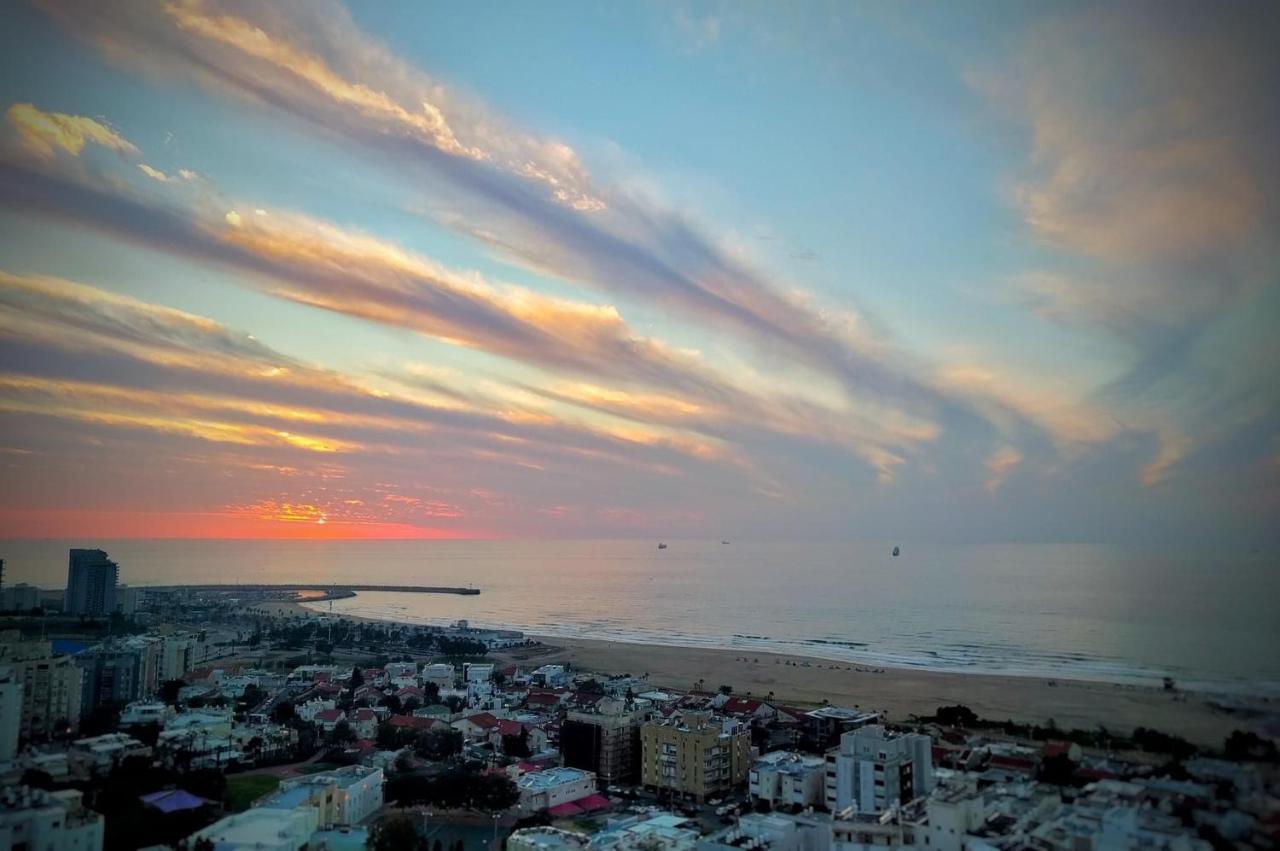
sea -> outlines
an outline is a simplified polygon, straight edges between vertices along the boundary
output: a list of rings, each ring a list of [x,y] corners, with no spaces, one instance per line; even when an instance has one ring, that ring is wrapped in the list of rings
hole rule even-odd
[[[669,541],[663,550],[652,540],[586,540],[352,541],[119,539],[110,541],[0,540],[7,582],[28,582],[52,589],[65,585],[68,547],[96,545],[120,564],[120,581],[136,586],[188,583],[339,583],[473,586],[482,592],[472,596],[367,592],[315,607],[323,611],[430,625],[465,620],[474,626],[515,628],[536,635],[792,653],[875,666],[1150,684],[1172,676],[1181,687],[1231,694],[1280,697],[1280,570],[1273,553],[1161,552],[1082,544],[998,544],[963,546],[907,542]]]

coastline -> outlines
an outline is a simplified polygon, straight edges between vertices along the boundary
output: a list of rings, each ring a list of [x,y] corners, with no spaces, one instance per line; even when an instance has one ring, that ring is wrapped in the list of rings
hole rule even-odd
[[[915,715],[930,715],[941,705],[966,704],[982,718],[1043,724],[1052,719],[1058,727],[1092,729],[1101,725],[1125,734],[1140,726],[1178,735],[1200,745],[1218,747],[1234,729],[1250,729],[1263,715],[1276,713],[1277,708],[1263,698],[1240,699],[1236,702],[1257,711],[1256,717],[1215,707],[1210,694],[1183,691],[1170,692],[1154,687],[1062,678],[1053,685],[1045,677],[934,671],[910,668],[872,667],[805,655],[533,635],[540,646],[494,651],[494,659],[528,666],[566,662],[583,671],[647,676],[655,686],[689,691],[700,678],[706,691],[730,684],[737,693],[802,706],[814,706],[823,702],[881,712],[891,721],[904,721]],[[255,608],[280,616],[318,616],[322,614],[296,602],[264,603]],[[344,615],[347,619],[392,622],[384,619]]]

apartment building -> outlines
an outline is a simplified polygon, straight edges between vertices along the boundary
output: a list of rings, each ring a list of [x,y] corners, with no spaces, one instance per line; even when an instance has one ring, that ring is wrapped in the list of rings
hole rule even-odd
[[[786,751],[776,751],[763,756],[752,765],[749,774],[749,791],[753,798],[770,803],[774,807],[794,805],[804,807],[823,804],[825,799],[826,762],[823,758]]]
[[[665,719],[646,722],[641,728],[641,782],[647,789],[666,790],[701,801],[746,782],[750,763],[750,733],[747,727],[733,720],[702,712],[687,711]]]
[[[589,710],[573,710],[568,712],[560,727],[560,747],[565,765],[594,772],[603,784],[632,784],[638,779],[641,750],[640,728],[650,715],[649,702],[631,702],[605,697]]]
[[[13,667],[0,665],[0,763],[13,759],[17,752],[18,742],[21,728],[23,687]]]
[[[927,735],[894,733],[879,725],[871,725],[844,733],[840,739],[840,745],[826,755],[825,797],[827,807],[835,812],[852,808],[854,812],[878,814],[897,804],[905,803],[928,793],[933,786],[931,740]]]
[[[81,709],[81,671],[70,656],[54,655],[49,641],[24,641],[16,630],[0,634],[0,663],[12,669],[11,677],[21,685],[22,706],[19,735],[24,740],[42,739],[50,736],[61,726],[78,729]]]

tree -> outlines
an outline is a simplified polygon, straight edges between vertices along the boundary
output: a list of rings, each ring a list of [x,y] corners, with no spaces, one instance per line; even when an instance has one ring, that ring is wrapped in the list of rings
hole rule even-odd
[[[518,758],[528,758],[531,754],[528,742],[528,730],[523,728],[518,735],[502,735],[502,751],[506,756]]]
[[[338,721],[327,736],[327,742],[332,745],[339,745],[354,741],[356,736],[350,725],[346,720]]]
[[[1037,779],[1042,782],[1061,786],[1076,785],[1075,774],[1077,765],[1064,753],[1044,757],[1037,773]]]
[[[463,737],[461,731],[450,728],[439,727],[419,733],[414,742],[414,749],[416,754],[425,759],[436,761],[444,760],[461,753],[463,748]]]
[[[1255,761],[1276,762],[1280,759],[1275,742],[1260,737],[1255,733],[1247,731],[1234,730],[1224,742],[1224,754],[1227,759],[1237,761]]]
[[[397,816],[385,820],[374,827],[367,846],[374,851],[427,851],[429,845],[419,834],[411,818],[407,816]]]
[[[294,704],[288,701],[281,701],[273,706],[271,712],[271,717],[274,722],[280,724],[284,724],[295,718],[296,714]]]
[[[179,701],[179,694],[182,688],[186,685],[184,681],[180,679],[171,679],[163,682],[160,687],[159,692],[160,699],[165,703],[171,705],[177,705]]]
[[[731,685],[724,684],[719,686],[719,693],[727,696],[732,695],[734,690]]]
[[[950,706],[940,706],[934,715],[938,723],[948,726],[965,728],[975,726],[979,721],[977,714],[967,706],[958,704]]]

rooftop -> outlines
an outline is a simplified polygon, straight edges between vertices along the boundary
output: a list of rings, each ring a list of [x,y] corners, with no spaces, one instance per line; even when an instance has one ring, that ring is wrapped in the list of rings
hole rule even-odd
[[[570,767],[556,767],[527,773],[520,777],[516,784],[522,789],[537,790],[549,788],[586,779],[592,776],[592,772]]]

